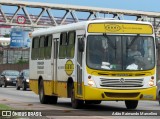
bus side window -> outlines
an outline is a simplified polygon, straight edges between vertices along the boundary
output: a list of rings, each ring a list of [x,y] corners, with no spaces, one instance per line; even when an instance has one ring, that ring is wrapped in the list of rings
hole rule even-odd
[[[74,57],[75,45],[75,38],[76,34],[75,36],[75,31],[72,31],[68,33],[68,38],[67,51],[67,58],[73,58]]]
[[[67,39],[67,32],[63,32],[65,33],[61,33],[60,37],[60,41],[59,54],[59,58],[62,59],[66,58],[66,53]]]
[[[44,43],[45,47],[45,53],[44,56],[45,54],[45,59],[50,59],[51,58],[51,54],[52,42],[52,35],[48,35],[45,40],[45,45]]]
[[[39,59],[44,59],[44,48],[45,50],[44,46],[45,36],[41,36],[40,38],[40,42],[39,55]]]
[[[39,50],[39,37],[35,37],[34,39],[33,37],[32,46],[32,51],[31,58],[32,60],[36,60],[38,58]]]

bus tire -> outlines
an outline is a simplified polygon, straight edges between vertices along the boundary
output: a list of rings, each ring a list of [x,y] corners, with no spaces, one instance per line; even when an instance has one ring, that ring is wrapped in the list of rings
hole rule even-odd
[[[129,109],[136,109],[136,108],[138,105],[138,100],[125,100],[125,104],[128,110]]]
[[[81,108],[84,102],[83,100],[79,100],[75,98],[75,90],[73,86],[72,85],[72,89],[71,92],[72,90],[71,95],[71,101],[72,107],[76,109]]]
[[[49,103],[52,104],[57,104],[58,96],[48,96]]]
[[[47,104],[48,98],[49,97],[45,95],[44,92],[43,80],[41,80],[39,86],[39,95],[40,103],[43,104]]]

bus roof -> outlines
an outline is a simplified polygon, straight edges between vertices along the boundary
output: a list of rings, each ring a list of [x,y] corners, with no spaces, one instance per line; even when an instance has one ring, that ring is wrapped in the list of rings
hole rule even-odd
[[[88,24],[93,23],[97,23],[101,22],[102,23],[106,22],[119,23],[128,23],[143,24],[147,24],[152,26],[153,25],[149,22],[140,21],[126,20],[121,20],[105,19],[99,19],[97,20],[93,20],[85,21],[74,23],[63,25],[53,27],[47,28],[42,29],[34,31],[32,34],[33,38],[34,37],[38,35],[40,35],[44,34],[42,35],[57,33],[62,32],[62,28],[63,30],[63,32],[73,30],[79,30],[77,29],[81,30],[85,28]]]

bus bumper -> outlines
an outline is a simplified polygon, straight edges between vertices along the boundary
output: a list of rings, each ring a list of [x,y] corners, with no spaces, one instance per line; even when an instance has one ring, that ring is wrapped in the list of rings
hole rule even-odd
[[[128,89],[124,90],[116,89],[101,89],[95,88],[88,86],[84,86],[84,100],[156,100],[156,91],[157,87],[155,86],[150,88],[142,89]]]

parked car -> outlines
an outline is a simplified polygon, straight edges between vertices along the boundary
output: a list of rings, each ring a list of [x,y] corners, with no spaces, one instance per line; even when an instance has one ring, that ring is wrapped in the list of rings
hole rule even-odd
[[[159,106],[160,104],[160,80],[158,80],[157,83],[157,98],[159,102]]]
[[[29,70],[27,69],[23,69],[25,70],[22,70],[17,78],[16,83],[16,89],[19,90],[20,90],[21,87],[22,89],[23,90],[27,90],[25,89],[29,88]]]
[[[3,84],[5,86],[3,87],[11,86],[15,86],[16,84],[16,79],[19,74],[19,71],[15,70],[5,70],[1,73],[0,80],[0,86],[1,88]]]

